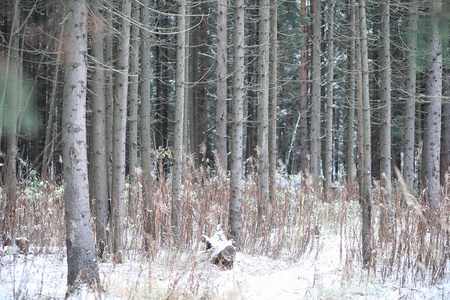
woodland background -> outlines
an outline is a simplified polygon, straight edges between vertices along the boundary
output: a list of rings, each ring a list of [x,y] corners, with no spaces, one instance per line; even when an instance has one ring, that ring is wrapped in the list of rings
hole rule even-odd
[[[416,209],[416,204],[423,208],[424,226],[444,226],[442,222],[430,225],[448,201],[448,174],[450,162],[450,110],[449,3],[440,0],[420,1],[337,1],[227,0],[209,1],[63,1],[15,0],[1,2],[0,22],[1,44],[1,140],[2,166],[1,231],[4,246],[20,234],[19,204],[25,185],[48,183],[64,185],[68,258],[79,233],[101,257],[111,252],[117,262],[123,261],[127,243],[125,233],[134,221],[142,226],[143,250],[148,251],[163,244],[185,246],[192,242],[194,233],[208,231],[217,223],[225,223],[226,231],[240,244],[245,245],[253,232],[257,237],[273,231],[280,220],[275,218],[276,210],[293,208],[281,200],[277,178],[302,173],[302,192],[327,202],[333,201],[338,190],[354,191],[352,200],[359,200],[362,214],[361,259],[366,267],[373,263],[374,232],[372,216],[375,194],[381,204],[379,224],[381,232],[391,232],[396,225],[396,205],[402,202]],[[217,217],[209,223],[200,221],[202,209],[189,206],[189,184],[204,185],[207,179],[220,184],[194,201],[217,201]],[[246,212],[245,199],[249,182],[255,184],[253,210]],[[84,232],[75,231],[71,241],[71,224],[80,224],[79,215],[89,215]],[[69,280],[69,286],[85,266],[72,266],[77,270]],[[253,214],[255,228],[249,229],[248,213]],[[96,278],[94,265],[88,277]],[[292,221],[294,214],[282,220]]]

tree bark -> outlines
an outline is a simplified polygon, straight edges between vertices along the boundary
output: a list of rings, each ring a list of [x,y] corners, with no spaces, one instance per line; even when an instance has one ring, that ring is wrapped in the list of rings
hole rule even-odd
[[[229,225],[231,237],[238,243],[242,224],[241,218],[242,216],[242,177],[243,125],[243,108],[244,86],[244,33],[245,29],[244,24],[244,0],[235,0],[233,10],[233,19],[234,23],[233,28],[233,69],[232,92],[232,115],[231,138],[231,163],[230,188]]]
[[[172,202],[171,221],[173,237],[175,243],[179,243],[181,229],[179,224],[181,212],[182,175],[183,171],[183,139],[185,83],[185,62],[186,24],[186,0],[181,0],[178,2],[177,35],[177,56],[176,79],[176,97],[174,139],[174,162],[172,176],[172,187],[173,197]]]
[[[327,193],[332,183],[333,161],[333,106],[333,102],[334,66],[334,18],[334,0],[328,0],[328,26],[327,61],[327,88],[326,111],[326,118],[325,141],[325,163],[324,161],[325,167],[324,166],[325,173],[325,189]]]
[[[312,13],[313,30],[312,43],[312,69],[311,80],[312,84],[311,107],[311,119],[310,142],[310,165],[311,174],[315,183],[318,182],[320,171],[320,159],[321,155],[320,147],[321,149],[320,140],[320,125],[321,103],[321,27],[321,0],[313,0],[312,5],[313,12]]]
[[[227,0],[218,0],[217,3],[217,85],[216,116],[216,127],[215,146],[217,153],[217,157],[219,161],[218,165],[225,171],[227,170],[228,161],[227,152],[227,75]]]
[[[309,157],[310,157],[308,141],[308,68],[307,63],[308,49],[307,45],[308,33],[308,23],[307,19],[308,15],[307,11],[306,0],[301,0],[302,22],[301,34],[302,34],[302,43],[300,66],[300,142],[300,170],[304,172],[309,171]]]
[[[266,215],[269,201],[269,170],[268,147],[269,123],[268,116],[269,94],[269,68],[270,34],[270,0],[260,0],[259,13],[260,13],[259,36],[259,64],[258,81],[259,85],[258,92],[258,164],[259,186],[261,198],[258,207],[258,212],[260,217]]]
[[[63,106],[63,149],[64,171],[64,188],[67,254],[68,270],[68,280],[69,292],[77,287],[78,283],[87,283],[92,286],[99,282],[98,268],[94,246],[94,240],[90,220],[87,156],[86,133],[86,98],[87,64],[86,58],[87,48],[87,5],[85,1],[71,0],[66,2],[67,15],[65,19],[64,42],[64,62],[65,70]]]
[[[362,90],[362,97],[363,139],[363,150],[362,148],[363,163],[362,167],[363,171],[363,180],[361,199],[363,221],[362,228],[362,247],[363,265],[368,268],[371,260],[371,212],[372,206],[371,177],[371,129],[369,91],[369,80],[368,55],[367,36],[365,0],[360,0],[360,11],[361,53]]]
[[[380,218],[381,222],[382,230],[387,229],[385,226],[389,226],[390,222],[390,214],[392,198],[391,177],[392,179],[391,168],[392,159],[391,154],[391,97],[391,78],[390,27],[390,1],[385,1],[380,4],[381,26],[381,30],[380,34],[381,40],[380,66],[381,70],[380,91],[381,110],[380,157],[381,182],[384,189],[384,199],[385,209],[382,209]]]
[[[351,41],[349,47],[349,74],[348,76],[349,80],[348,84],[349,88],[348,95],[349,95],[348,104],[348,116],[347,139],[347,173],[349,182],[353,182],[356,178],[355,158],[354,143],[354,125],[355,111],[356,101],[355,97],[356,79],[356,67],[355,63],[356,57],[355,53],[356,51],[356,27],[355,4],[355,0],[351,0],[350,3],[349,13],[350,15],[350,37]]]
[[[104,62],[104,33],[105,21],[96,8],[99,3],[95,2],[91,4],[91,9],[93,13],[94,23],[92,34],[92,55],[95,59],[92,74],[92,138],[91,145],[92,160],[90,164],[90,169],[92,173],[91,180],[92,190],[91,199],[93,199],[95,214],[95,218],[96,246],[101,257],[108,243],[106,230],[109,220],[108,176],[104,176],[108,173],[108,166],[106,148],[107,150],[106,116],[105,79]]]
[[[278,0],[270,0],[270,57],[269,62],[270,66],[269,101],[269,135],[268,139],[269,161],[269,177],[270,203],[274,205],[276,198],[276,183],[277,149],[277,108],[278,80],[278,75],[277,71],[278,63]]]
[[[138,181],[137,176],[140,172],[138,162],[138,95],[139,73],[139,55],[140,33],[139,23],[140,13],[140,4],[134,1],[132,4],[132,8],[131,17],[133,21],[133,25],[131,25],[130,60],[129,73],[130,71],[129,82],[129,92],[128,96],[129,100],[128,109],[129,113],[128,122],[128,159],[129,181],[128,210],[128,216],[133,219],[136,217],[136,211],[138,187],[137,188]]]
[[[149,9],[151,0],[146,2],[141,9],[141,23],[143,27],[141,31],[141,37],[142,41],[141,46],[141,75],[140,79],[141,99],[141,150],[142,177],[143,187],[143,197],[144,203],[143,210],[145,231],[146,237],[145,239],[146,251],[149,251],[149,242],[150,238],[155,238],[153,213],[153,205],[152,196],[150,192],[151,184],[150,178],[152,170],[151,145],[151,90],[150,81],[152,77],[151,60],[151,42],[150,33],[145,29],[149,29],[150,21],[150,13]]]
[[[430,207],[430,218],[434,219],[432,214],[436,211],[440,197],[440,167],[441,117],[442,95],[442,55],[441,38],[439,24],[439,15],[442,10],[442,0],[432,0],[429,2],[430,14],[430,34],[428,44],[428,51],[429,55],[427,69],[426,98],[426,108],[423,146],[424,144],[423,157],[423,181],[427,190],[426,199]]]
[[[403,175],[407,187],[410,192],[413,192],[414,186],[414,176],[415,172],[414,163],[415,120],[416,92],[416,62],[417,40],[417,36],[418,0],[412,0],[409,8],[408,25],[409,32],[407,40],[407,64],[408,70],[406,88],[407,97],[405,115],[405,137],[403,171]]]
[[[124,261],[124,236],[125,202],[125,193],[126,139],[128,80],[129,53],[130,43],[130,30],[131,0],[123,0],[121,10],[122,17],[118,51],[117,56],[114,105],[113,129],[114,133],[113,150],[112,196],[111,197],[111,234],[113,241],[112,252],[115,256],[115,260],[120,263]]]

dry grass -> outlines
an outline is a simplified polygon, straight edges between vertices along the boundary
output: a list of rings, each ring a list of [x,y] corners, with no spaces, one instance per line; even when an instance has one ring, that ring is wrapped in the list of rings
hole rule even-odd
[[[291,178],[280,177],[276,201],[272,203],[270,212],[262,221],[258,217],[258,181],[255,174],[251,173],[244,178],[242,204],[243,226],[239,250],[245,253],[291,260],[296,260],[306,253],[321,250],[317,245],[318,237],[326,232],[340,236],[338,247],[343,268],[345,272],[345,278],[350,279],[360,272],[377,274],[384,278],[395,278],[402,286],[417,280],[428,280],[433,284],[443,277],[448,258],[450,209],[449,192],[450,184],[448,177],[439,207],[434,216],[428,217],[428,208],[423,199],[423,192],[415,196],[407,196],[401,184],[393,189],[392,220],[390,226],[380,226],[380,216],[386,208],[383,202],[383,190],[378,184],[374,184],[372,217],[372,261],[369,269],[363,271],[361,253],[361,217],[356,183],[345,183],[325,196],[323,190],[315,190],[308,175]],[[151,295],[155,298],[175,299],[180,298],[197,298],[204,295],[207,299],[214,299],[214,293],[208,289],[208,278],[198,270],[198,252],[201,234],[210,235],[218,223],[223,225],[226,232],[228,216],[229,180],[223,172],[216,174],[208,167],[194,168],[191,162],[186,169],[181,206],[182,212],[179,247],[171,246],[170,208],[172,195],[170,182],[163,176],[157,180],[153,177],[146,181],[140,180],[137,216],[133,219],[127,218],[126,245],[130,262],[137,262],[132,269],[140,280],[128,283],[126,289],[119,292],[137,299]],[[19,198],[15,207],[2,217],[9,216],[11,226],[6,230],[12,238],[24,236],[29,240],[36,255],[51,253],[56,248],[63,253],[65,241],[63,192],[61,186],[51,182],[31,180],[19,185]],[[144,195],[149,195],[154,205],[153,217],[155,238],[151,238],[145,231],[147,221],[144,214]],[[111,290],[117,288],[116,279],[105,276],[104,286]],[[163,264],[167,274],[152,274],[154,264]],[[107,262],[111,268],[121,268]],[[159,283],[154,282],[159,277]]]

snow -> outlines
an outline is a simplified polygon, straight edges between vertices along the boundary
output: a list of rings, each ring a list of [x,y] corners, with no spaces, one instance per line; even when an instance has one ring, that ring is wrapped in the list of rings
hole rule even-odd
[[[402,284],[399,276],[383,277],[377,272],[368,272],[349,262],[340,250],[341,237],[332,231],[322,230],[313,246],[299,260],[277,259],[238,252],[233,269],[225,270],[210,263],[198,248],[176,254],[160,250],[157,257],[151,261],[141,258],[137,253],[129,253],[129,258],[124,264],[99,263],[101,284],[105,290],[100,299],[165,299],[171,297],[177,299],[195,298],[212,299],[353,299],[450,299],[450,282],[448,274],[435,285],[430,285],[428,280],[407,280]],[[18,253],[7,246],[0,255],[0,299],[65,299],[67,268],[64,249],[54,249],[48,253],[35,255],[38,251],[31,247],[28,255]],[[70,299],[99,299],[84,287],[77,296]]]

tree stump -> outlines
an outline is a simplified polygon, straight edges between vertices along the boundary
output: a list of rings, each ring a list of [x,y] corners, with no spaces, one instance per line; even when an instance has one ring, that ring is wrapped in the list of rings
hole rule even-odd
[[[234,240],[228,240],[225,235],[220,224],[216,228],[215,233],[210,237],[202,235],[202,240],[206,245],[206,252],[210,253],[212,263],[218,265],[219,267],[223,267],[230,270],[233,266],[236,253],[236,249],[234,245]]]

